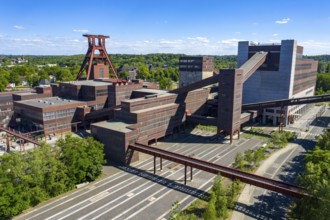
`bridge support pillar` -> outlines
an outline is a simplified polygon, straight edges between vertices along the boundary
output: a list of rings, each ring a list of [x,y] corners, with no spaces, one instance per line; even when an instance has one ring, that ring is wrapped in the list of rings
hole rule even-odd
[[[154,174],[156,174],[156,156],[154,154]]]
[[[185,162],[184,176],[184,183],[186,186],[187,180],[187,166]]]
[[[190,179],[192,182],[193,178],[193,168],[194,167],[190,166]]]

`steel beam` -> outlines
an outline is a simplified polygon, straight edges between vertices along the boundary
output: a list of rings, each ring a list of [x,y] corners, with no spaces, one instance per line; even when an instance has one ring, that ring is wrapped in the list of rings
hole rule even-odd
[[[155,170],[155,157],[161,157],[168,160],[185,165],[185,181],[186,179],[186,172],[187,166],[189,166],[208,172],[215,174],[220,174],[225,177],[232,179],[238,179],[243,182],[280,193],[294,197],[299,197],[297,198],[306,197],[310,197],[305,191],[305,189],[299,186],[279,181],[249,173],[232,168],[213,163],[206,161],[201,160],[176,153],[152,147],[144,144],[137,143],[129,145],[129,148],[142,152],[147,154],[154,155],[154,172]]]

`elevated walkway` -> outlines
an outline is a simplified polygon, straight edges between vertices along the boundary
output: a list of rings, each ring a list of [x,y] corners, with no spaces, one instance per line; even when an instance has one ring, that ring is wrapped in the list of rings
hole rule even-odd
[[[41,144],[40,142],[34,139],[29,137],[23,133],[16,132],[15,130],[11,130],[3,127],[0,127],[0,131],[2,131],[19,138],[20,139],[22,139],[26,141],[34,144],[40,146]]]
[[[325,102],[329,102],[330,100],[330,93],[325,95],[311,96],[298,98],[286,99],[270,101],[247,104],[243,104],[242,106],[242,110],[257,110],[265,108],[269,108],[280,107],[296,105],[307,104]]]
[[[267,54],[269,54],[266,52],[257,52],[239,68],[244,70],[244,80],[242,81],[246,81],[261,65],[265,62]]]
[[[156,170],[156,157],[158,157],[182,164],[185,166],[185,178],[184,180],[186,185],[187,173],[187,167],[191,167],[191,179],[192,177],[192,168],[196,168],[201,170],[215,174],[219,174],[223,176],[234,180],[237,179],[245,183],[257,186],[266,189],[280,193],[290,196],[299,198],[309,196],[309,195],[304,192],[305,190],[304,188],[291,184],[283,182],[260,176],[224,166],[205,161],[179,154],[142,144],[136,143],[129,145],[129,149],[134,151],[134,150],[154,156],[154,174]],[[162,167],[162,163],[160,166]]]

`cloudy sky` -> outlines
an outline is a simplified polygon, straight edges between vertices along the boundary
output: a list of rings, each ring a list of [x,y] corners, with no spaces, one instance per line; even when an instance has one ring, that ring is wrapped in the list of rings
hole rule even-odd
[[[161,53],[181,53],[195,55],[231,55],[237,53],[237,41],[246,40],[264,43],[276,43],[283,39],[296,39],[299,45],[305,46],[304,54],[309,55],[330,54],[330,1],[324,0],[275,0],[142,0],[46,0],[0,0],[0,54],[27,55],[61,55],[82,54],[86,52],[88,42],[81,34],[102,34],[111,36],[107,41],[107,49],[109,53],[136,54]]]

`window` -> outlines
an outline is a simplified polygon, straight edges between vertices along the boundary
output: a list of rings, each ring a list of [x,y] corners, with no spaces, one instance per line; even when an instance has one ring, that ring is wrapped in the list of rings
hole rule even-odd
[[[104,78],[104,68],[100,68],[99,71],[99,76],[100,78]]]

